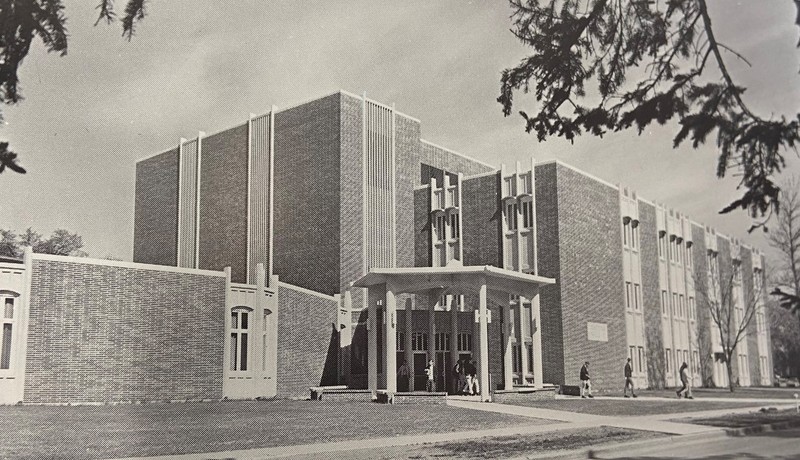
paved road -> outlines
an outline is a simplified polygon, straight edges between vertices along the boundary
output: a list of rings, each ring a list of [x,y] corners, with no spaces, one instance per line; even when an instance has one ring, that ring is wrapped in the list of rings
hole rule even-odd
[[[655,459],[680,458],[714,460],[733,459],[800,459],[800,428],[786,430],[742,437],[723,437],[715,436],[704,439],[700,438],[687,442],[683,442],[675,437],[665,439],[664,443],[637,448],[629,448],[606,453],[599,453],[593,458],[608,459],[626,458],[631,459]]]

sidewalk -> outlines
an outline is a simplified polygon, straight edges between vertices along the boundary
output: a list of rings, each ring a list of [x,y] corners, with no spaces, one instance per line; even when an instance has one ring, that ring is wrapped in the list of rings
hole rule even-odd
[[[760,406],[753,407],[638,416],[604,416],[549,409],[450,399],[446,403],[451,406],[474,410],[500,413],[554,421],[553,423],[491,429],[402,436],[275,447],[221,452],[185,454],[145,458],[163,460],[240,459],[260,459],[294,457],[348,452],[352,451],[424,444],[472,440],[477,438],[537,434],[567,430],[605,426],[663,433],[676,436],[670,439],[691,439],[725,437],[725,430],[721,428],[668,421],[677,418],[712,417],[728,414],[745,413],[758,410]],[[534,455],[527,458],[546,458],[571,451],[542,453],[541,457]],[[622,398],[604,397],[625,403]],[[659,401],[665,398],[651,398]],[[126,460],[143,457],[131,457]]]

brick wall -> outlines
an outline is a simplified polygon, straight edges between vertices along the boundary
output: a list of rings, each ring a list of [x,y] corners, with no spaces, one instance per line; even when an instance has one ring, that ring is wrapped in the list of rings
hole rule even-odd
[[[25,402],[37,403],[96,402],[222,398],[225,281],[223,277],[162,271],[106,265],[33,259],[25,391]]]
[[[134,237],[133,260],[137,262],[173,266],[177,265],[178,149],[171,150],[147,159],[142,160],[136,164],[136,175],[134,221]]]
[[[593,384],[599,389],[619,389],[619,368],[627,356],[622,263],[621,230],[618,191],[591,178],[559,164],[557,168],[558,184],[558,218],[560,258],[560,285],[563,322],[565,383],[575,385],[579,380],[579,370],[584,361],[590,361]],[[607,324],[608,342],[589,341],[587,335],[587,322]]]
[[[438,147],[421,141],[421,146],[419,162],[452,173],[462,173],[467,176],[494,171],[495,169]],[[419,174],[420,168],[417,168],[415,174]]]
[[[396,160],[395,177],[395,184],[396,207],[395,211],[396,227],[396,267],[413,267],[415,263],[415,198],[413,189],[419,173],[418,159],[420,150],[420,122],[401,116],[396,116],[395,125],[395,156]]]
[[[199,263],[198,268],[221,271],[226,266],[231,266],[231,277],[233,282],[246,282],[247,271],[247,239],[248,153],[248,125],[244,124],[202,139],[202,156],[200,176],[200,197],[199,240],[198,245]]]
[[[414,232],[415,266],[420,267],[429,267],[432,263],[430,225],[430,189],[419,189],[414,191]]]
[[[363,166],[362,135],[362,100],[346,94],[341,94],[340,105],[340,165],[341,169],[340,202],[341,218],[340,253],[340,283],[343,287],[357,279],[364,274],[363,223],[364,219],[362,205],[363,196],[362,183]],[[365,306],[361,289],[354,289],[353,294],[353,308],[361,308]]]
[[[696,276],[695,291],[695,298],[697,313],[697,341],[696,345],[699,351],[701,378],[704,385],[711,381],[713,374],[713,365],[711,327],[710,313],[706,301],[708,297],[708,273],[707,250],[705,243],[705,232],[703,226],[692,225],[692,232],[693,246],[692,253],[694,258],[693,265]]]
[[[757,322],[754,309],[755,307],[755,296],[753,282],[753,270],[752,251],[742,246],[741,251],[741,268],[743,287],[743,306],[745,310],[745,315],[752,311],[753,315],[746,329],[747,336],[742,342],[746,341],[748,349],[748,357],[750,380],[751,386],[759,386],[761,383],[761,376],[759,359],[758,340]]]
[[[281,283],[279,293],[278,343],[277,352],[277,394],[281,397],[307,397],[311,386],[330,385],[337,384],[337,368],[339,345],[337,326],[337,304],[333,299],[309,293],[285,283]]]
[[[648,384],[651,388],[663,388],[665,384],[665,370],[659,277],[658,244],[658,233],[655,207],[640,200],[638,204],[639,208],[639,225],[643,307],[646,347],[646,356]]]
[[[339,271],[340,261],[340,189],[339,185],[340,177],[340,97],[338,93],[276,114],[275,126],[275,209],[274,256],[275,272],[284,282],[327,294],[339,293],[340,283]]]
[[[464,247],[464,265],[490,265],[502,267],[501,253],[502,243],[500,231],[500,218],[501,220],[499,201],[500,180],[499,173],[465,180],[462,185],[462,240]]]
[[[542,329],[543,381],[550,383],[563,383],[565,379],[564,358],[563,321],[561,304],[560,255],[559,215],[557,189],[558,183],[555,162],[544,165],[536,166],[536,199],[538,267],[539,275],[556,279],[556,284],[540,288],[540,306]]]

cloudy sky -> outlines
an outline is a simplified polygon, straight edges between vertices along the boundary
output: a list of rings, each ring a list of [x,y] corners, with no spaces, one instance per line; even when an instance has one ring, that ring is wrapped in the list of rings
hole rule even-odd
[[[0,139],[8,140],[29,172],[25,176],[6,172],[0,176],[0,228],[23,230],[30,226],[48,235],[54,228],[66,228],[83,235],[89,255],[132,259],[135,161],[175,146],[181,137],[195,137],[198,131],[213,133],[246,121],[249,113],[265,113],[271,105],[286,106],[342,89],[390,104],[422,121],[423,138],[495,165],[556,158],[611,182],[629,185],[643,197],[668,204],[699,221],[764,248],[763,236],[746,234],[751,220],[743,213],[721,216],[716,212],[738,195],[736,177],[721,181],[714,178],[716,153],[713,147],[671,149],[675,126],[654,127],[639,136],[632,132],[597,138],[583,137],[573,144],[557,139],[542,144],[524,131],[521,117],[503,117],[497,99],[500,72],[526,56],[526,50],[510,33],[509,9],[504,1],[288,1],[148,1],[148,15],[130,42],[120,37],[120,24],[93,26],[96,13],[92,1],[66,1],[70,39],[67,57],[47,54],[38,42],[24,63],[20,74],[25,100],[17,106],[4,108],[5,126],[0,127]],[[794,6],[791,0],[709,2],[718,39],[742,52],[754,64],[750,69],[730,57],[730,66],[745,87],[748,105],[763,115],[794,114],[800,106],[800,67]],[[788,173],[800,174],[800,161],[793,155]],[[531,99],[520,98],[515,109],[532,108]]]

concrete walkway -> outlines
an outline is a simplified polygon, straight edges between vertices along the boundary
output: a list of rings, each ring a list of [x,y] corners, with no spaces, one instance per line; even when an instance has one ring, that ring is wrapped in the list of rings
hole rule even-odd
[[[712,402],[716,401],[720,402],[743,403],[751,403],[757,405],[794,404],[793,400],[785,398],[781,399],[773,398],[740,398],[712,397],[704,398],[700,396],[692,400],[673,398],[668,398],[656,396],[640,396],[636,398],[624,398],[617,396],[599,396],[595,395],[594,399],[599,400],[609,400],[622,401],[626,400],[649,401],[673,401],[677,403],[688,404],[696,403],[699,401],[708,402]],[[556,395],[556,399],[579,399],[579,397],[575,396]]]
[[[658,418],[651,416],[609,416],[595,415],[531,407],[515,406],[505,404],[485,403],[478,403],[459,401],[448,401],[448,405],[468,409],[488,411],[513,415],[556,420],[569,423],[590,423],[594,426],[603,426],[625,428],[679,435],[716,432],[723,430],[714,427],[665,421],[667,419],[681,418],[680,414],[668,414],[668,417]],[[747,410],[752,411],[753,407]]]
[[[241,459],[260,459],[294,457],[339,453],[367,449],[472,440],[485,437],[524,435],[532,435],[565,430],[607,426],[663,433],[680,436],[724,436],[724,430],[720,428],[667,421],[673,419],[701,417],[712,417],[728,414],[752,412],[762,406],[753,407],[641,416],[607,416],[587,414],[558,410],[463,400],[448,399],[447,404],[454,407],[513,415],[554,421],[552,423],[479,430],[414,435],[298,445],[207,453],[173,455],[147,458],[162,460]],[[614,399],[624,404],[625,399],[608,397],[603,399]],[[665,398],[651,398],[662,401]],[[132,457],[127,460],[142,457]]]

